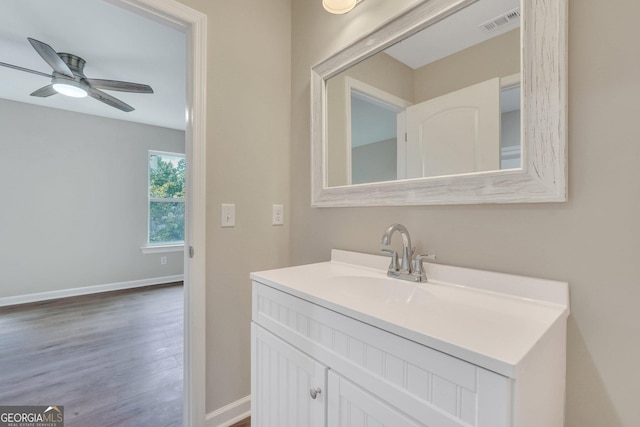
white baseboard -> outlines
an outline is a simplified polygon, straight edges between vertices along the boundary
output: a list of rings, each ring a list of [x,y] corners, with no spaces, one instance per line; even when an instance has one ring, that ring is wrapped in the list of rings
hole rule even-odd
[[[206,427],[228,427],[250,416],[251,410],[251,403],[250,396],[247,396],[215,411],[211,412],[206,415]]]
[[[175,282],[184,280],[184,274],[160,277],[130,281],[99,285],[59,290],[0,298],[0,307],[63,298],[104,292],[142,287],[153,285],[158,285]]]

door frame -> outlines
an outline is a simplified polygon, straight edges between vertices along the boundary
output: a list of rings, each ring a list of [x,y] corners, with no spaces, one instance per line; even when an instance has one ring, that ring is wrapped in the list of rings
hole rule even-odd
[[[351,100],[352,92],[355,92],[364,97],[369,99],[371,103],[377,104],[384,108],[394,111],[399,114],[409,107],[413,105],[413,103],[375,87],[349,76],[345,76],[346,128],[346,170],[347,180],[346,185],[352,185],[352,109]],[[404,152],[400,139],[398,139],[398,155],[400,151]],[[396,134],[399,135],[399,129]]]
[[[206,88],[207,62],[207,16],[174,0],[104,0],[109,3],[185,33],[187,41],[186,52],[186,111],[185,152],[187,165],[186,176],[185,215],[184,300],[184,351],[183,426],[188,427],[204,427],[206,420],[206,380],[205,373],[206,341],[205,329],[206,319],[205,304],[206,286],[206,234],[205,221],[206,183]]]

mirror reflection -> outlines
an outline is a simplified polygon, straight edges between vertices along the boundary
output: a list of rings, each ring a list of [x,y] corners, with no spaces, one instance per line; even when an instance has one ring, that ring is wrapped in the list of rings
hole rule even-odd
[[[521,167],[520,94],[520,21],[519,0],[479,0],[439,22],[326,80],[327,111],[326,144],[327,183],[329,187],[426,177],[464,174]]]

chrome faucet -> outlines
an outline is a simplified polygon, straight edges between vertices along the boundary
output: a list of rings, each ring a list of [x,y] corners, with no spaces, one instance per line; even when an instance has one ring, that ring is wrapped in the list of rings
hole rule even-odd
[[[436,260],[435,255],[421,254],[417,255],[413,260],[413,253],[416,249],[412,247],[410,236],[408,230],[402,224],[393,224],[387,228],[382,237],[381,242],[387,248],[382,248],[381,251],[391,254],[391,262],[389,266],[387,275],[391,277],[417,282],[426,282],[427,280],[422,263],[425,258]],[[391,242],[391,237],[397,231],[400,233],[403,241],[403,250],[402,259],[398,267],[398,255],[395,250],[388,248]]]
[[[392,254],[392,264],[394,264],[395,271],[399,271],[402,273],[408,274],[412,272],[411,263],[413,250],[411,245],[411,241],[408,230],[402,224],[392,224],[385,232],[382,237],[381,243],[386,246],[390,246],[392,234],[397,231],[400,232],[403,242],[403,247],[402,262],[400,268],[397,267],[397,253],[391,249],[383,248],[382,251]],[[389,270],[391,273],[391,264]]]

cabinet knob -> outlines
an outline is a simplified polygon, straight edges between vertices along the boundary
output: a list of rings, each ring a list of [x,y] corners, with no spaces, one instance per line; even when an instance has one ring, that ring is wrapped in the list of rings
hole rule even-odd
[[[314,388],[310,389],[310,394],[311,398],[315,400],[320,392],[321,394],[321,390],[318,386],[317,388],[313,389]]]

